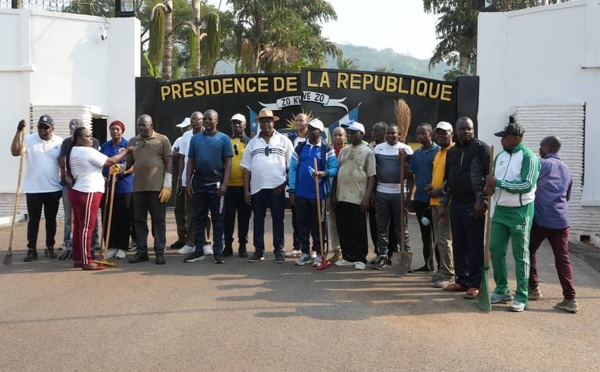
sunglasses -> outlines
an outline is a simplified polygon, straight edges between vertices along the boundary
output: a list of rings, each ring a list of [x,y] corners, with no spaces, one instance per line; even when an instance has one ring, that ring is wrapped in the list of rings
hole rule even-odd
[[[269,156],[270,152],[269,146],[265,147],[265,156]]]
[[[239,154],[238,148],[238,144],[236,142],[233,146],[233,149],[236,156],[240,155]]]

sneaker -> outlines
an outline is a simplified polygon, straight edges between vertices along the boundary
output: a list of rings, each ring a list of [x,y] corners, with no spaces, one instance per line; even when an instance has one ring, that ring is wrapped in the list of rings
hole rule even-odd
[[[205,254],[202,252],[197,252],[195,251],[190,253],[185,257],[184,262],[186,263],[190,263],[197,262],[205,260]]]
[[[380,270],[386,267],[387,265],[387,257],[385,256],[380,256],[380,257],[376,259],[376,262],[372,264],[372,268],[378,270]]]
[[[186,255],[193,252],[196,249],[192,246],[188,245],[184,245],[184,246],[176,252],[181,255]]]
[[[464,296],[465,299],[475,299],[477,298],[479,293],[479,290],[480,289],[472,287],[474,288],[469,288]]]
[[[313,251],[311,251],[311,257],[313,260],[316,259],[317,255],[317,252]]]
[[[70,250],[65,250],[58,258],[58,260],[64,261],[66,260],[70,260],[72,255],[72,251]]]
[[[523,312],[528,307],[527,304],[522,302],[518,301],[515,300],[509,307],[509,310],[515,312]]]
[[[185,242],[177,241],[176,242],[170,245],[170,249],[178,249],[182,248],[185,244]]]
[[[30,262],[38,259],[38,255],[36,250],[28,250],[26,255],[24,259],[24,262]]]
[[[285,257],[296,258],[296,257],[300,257],[302,254],[301,250],[294,249],[285,253]]]
[[[318,256],[314,258],[312,266],[315,267],[316,267],[322,264],[322,260],[321,256]]]
[[[432,285],[436,288],[444,288],[449,285],[453,283],[453,281],[446,279],[441,279],[437,281]]]
[[[257,251],[255,251],[249,259],[248,261],[251,262],[256,262],[264,260],[264,258],[262,254]]]
[[[119,251],[115,248],[112,248],[108,250],[108,258],[112,258],[116,257],[116,256],[118,252]]]
[[[48,248],[44,250],[45,257],[46,257],[50,259],[56,259],[57,257],[56,253],[54,252],[54,248]]]
[[[513,297],[511,293],[505,293],[501,294],[493,293],[490,297],[490,302],[493,304],[507,303],[513,300]]]
[[[366,269],[366,264],[362,262],[358,261],[354,263],[354,268],[357,270],[362,270]]]
[[[137,249],[137,246],[135,241],[133,240],[131,240],[128,248],[129,251],[133,251]]]
[[[123,259],[125,259],[127,256],[127,251],[122,249],[118,249],[117,253],[116,254],[116,258]]]
[[[213,255],[213,253],[212,246],[209,244],[203,245],[204,255]]]
[[[275,253],[274,251],[275,259],[276,263],[280,263],[281,264],[285,262],[285,258],[283,253],[280,251],[276,251]]]
[[[355,266],[355,264],[354,262],[350,262],[343,259],[336,261],[335,264],[337,266],[344,267]]]
[[[572,313],[576,313],[579,311],[579,307],[576,299],[571,300],[567,300],[565,299],[555,305],[555,308],[566,311]]]
[[[300,266],[304,266],[305,264],[309,264],[313,261],[310,255],[308,254],[303,254],[295,261],[295,265]]]
[[[213,262],[216,264],[222,264],[224,263],[224,259],[222,254],[220,253],[216,253],[214,254],[213,255]]]
[[[540,289],[538,288],[540,287],[537,287],[533,288],[529,288],[528,295],[528,300],[531,300],[536,301],[541,299],[542,298],[542,294]]]

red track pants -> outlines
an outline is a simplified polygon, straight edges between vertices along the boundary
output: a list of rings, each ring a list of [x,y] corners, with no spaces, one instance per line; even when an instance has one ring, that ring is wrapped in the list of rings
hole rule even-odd
[[[74,218],[72,245],[72,258],[74,262],[81,262],[83,265],[92,263],[91,251],[92,237],[103,193],[86,193],[71,189],[69,189],[67,194],[72,205],[72,211]]]

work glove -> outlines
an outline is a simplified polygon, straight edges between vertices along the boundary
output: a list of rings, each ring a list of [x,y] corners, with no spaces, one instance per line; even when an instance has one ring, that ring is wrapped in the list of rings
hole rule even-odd
[[[159,199],[161,203],[165,203],[169,201],[170,198],[172,193],[172,174],[170,173],[165,173],[163,184],[163,186],[161,190],[159,195]]]
[[[123,173],[125,169],[126,165],[124,164],[113,164],[109,169],[109,174],[112,175],[119,175]]]
[[[25,128],[26,124],[25,120],[20,120],[18,124],[17,131],[21,132],[24,128]]]

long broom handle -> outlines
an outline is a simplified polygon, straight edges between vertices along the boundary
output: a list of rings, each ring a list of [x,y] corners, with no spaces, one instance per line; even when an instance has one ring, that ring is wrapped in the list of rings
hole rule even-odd
[[[321,205],[319,185],[319,177],[315,176],[316,196],[318,217],[319,233],[320,242],[321,256],[323,262],[325,257],[324,254],[324,248],[323,233],[321,217]],[[316,156],[313,160],[314,160],[314,166],[315,172],[318,172],[318,164]]]
[[[401,197],[400,202],[400,231],[401,235],[400,240],[400,244],[401,252],[405,252],[406,248],[405,243],[405,193],[405,179],[404,181],[405,175],[405,155],[400,153],[400,189],[401,187],[400,194]]]
[[[109,244],[110,240],[111,229],[112,221],[112,215],[114,203],[114,197],[116,182],[117,175],[113,174],[112,176],[110,194],[110,199],[108,203],[108,209],[109,207],[108,216],[108,221],[106,229],[106,244],[107,244]]]
[[[101,256],[100,259],[103,260],[106,253],[107,245],[108,243],[106,237],[106,232],[108,213],[108,209],[107,211],[108,204],[109,192],[108,191],[105,195],[104,202],[104,211],[102,221],[102,225],[101,246],[101,253],[100,251]],[[109,180],[111,176],[109,172]]]
[[[485,261],[487,266],[489,266],[491,256],[490,249],[491,224],[491,219],[492,195],[488,195],[488,206],[486,212],[486,219],[485,242]],[[489,175],[493,175],[494,150],[494,146],[490,146],[490,150],[489,171]]]
[[[16,224],[16,219],[18,208],[22,182],[22,178],[24,163],[24,156],[25,148],[24,150],[25,132],[25,127],[21,131],[20,152],[19,169],[17,186],[16,195],[13,213],[13,216],[9,241],[8,254],[12,256],[12,248],[14,232]]]

